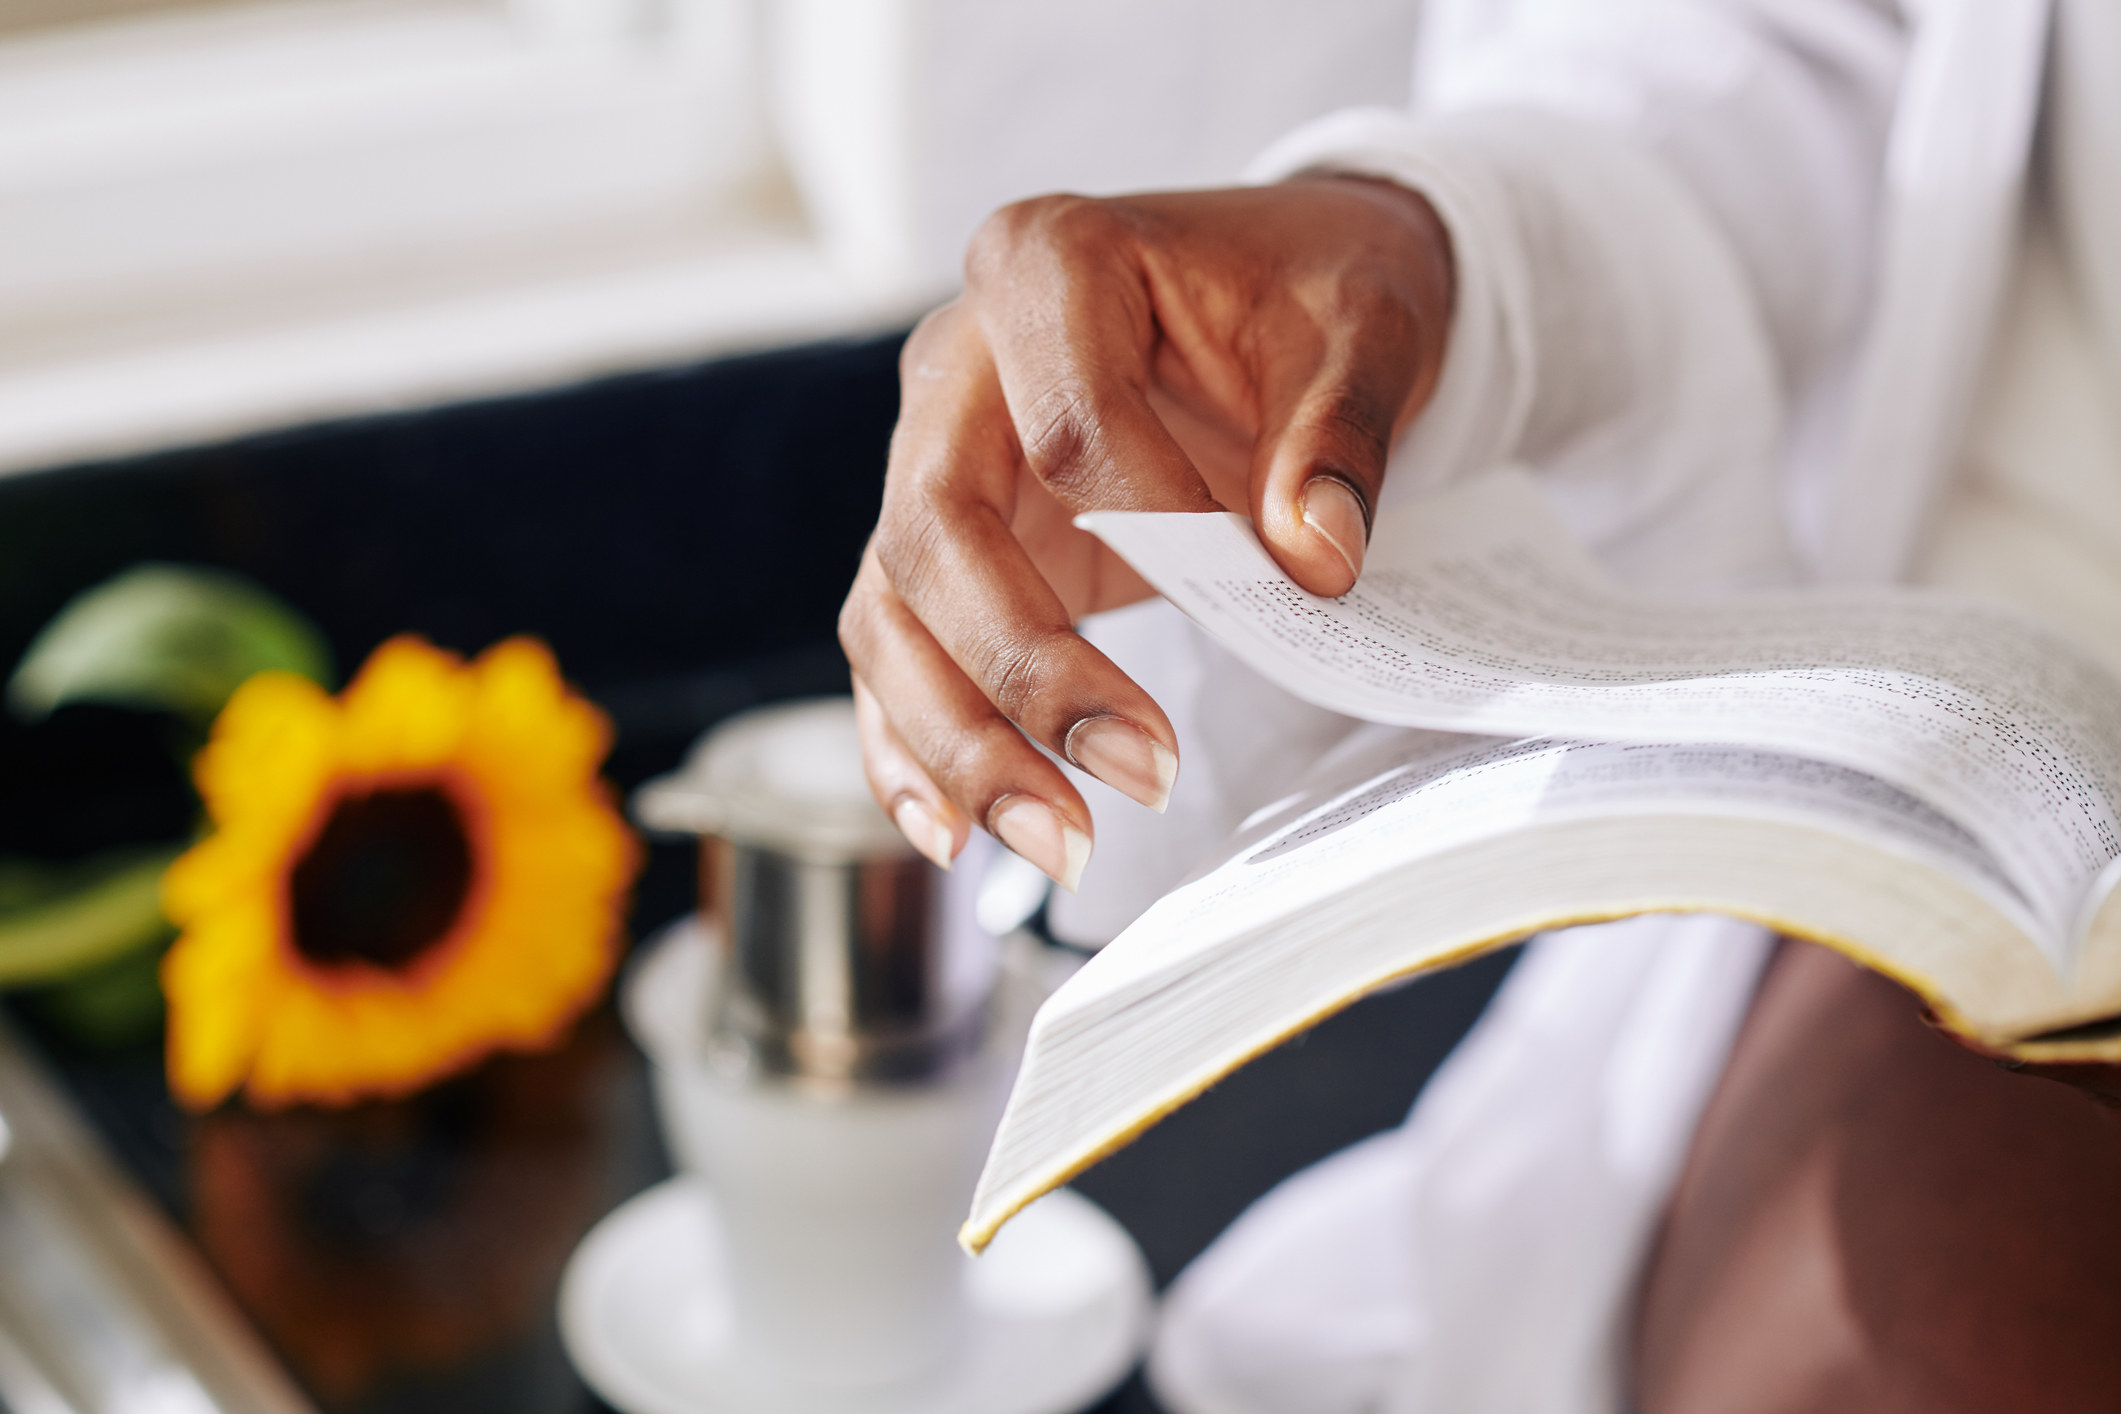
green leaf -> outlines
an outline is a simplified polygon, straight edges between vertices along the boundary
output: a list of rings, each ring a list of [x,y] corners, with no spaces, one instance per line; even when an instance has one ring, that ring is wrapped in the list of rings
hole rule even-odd
[[[35,721],[66,702],[88,700],[176,712],[203,727],[244,680],[270,668],[294,672],[328,685],[332,671],[330,652],[320,633],[308,620],[268,592],[233,575],[177,565],[141,565],[77,596],[44,629],[30,647],[6,688],[10,707],[23,718]]]
[[[163,872],[185,845],[117,850],[77,865],[53,866],[15,859],[0,859],[0,987],[12,987],[64,978],[166,939],[171,932],[160,909],[159,890]]]

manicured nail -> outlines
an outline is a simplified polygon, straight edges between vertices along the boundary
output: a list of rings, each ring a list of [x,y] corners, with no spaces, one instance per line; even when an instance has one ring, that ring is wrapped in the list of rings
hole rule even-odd
[[[892,817],[900,831],[919,853],[946,871],[952,868],[953,833],[926,804],[909,795],[902,797],[893,808]]]
[[[1176,755],[1156,739],[1117,716],[1099,716],[1078,721],[1070,730],[1064,742],[1065,754],[1077,766],[1136,801],[1160,813],[1166,809],[1179,764]]]
[[[1303,523],[1325,540],[1344,560],[1352,577],[1359,577],[1367,538],[1367,527],[1363,503],[1347,483],[1331,475],[1311,478],[1304,488],[1300,504]]]
[[[1069,891],[1075,891],[1091,854],[1092,842],[1087,835],[1067,822],[1046,803],[1028,795],[1012,795],[1001,800],[990,814],[990,829],[1006,847],[1036,866]]]

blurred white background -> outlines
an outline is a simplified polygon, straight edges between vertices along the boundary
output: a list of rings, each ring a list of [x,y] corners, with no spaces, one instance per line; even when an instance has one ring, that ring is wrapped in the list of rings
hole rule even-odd
[[[602,373],[902,324],[950,290],[965,239],[987,209],[1023,194],[1225,182],[1278,133],[1314,114],[1354,103],[1403,101],[1413,52],[1413,0],[44,0],[0,0],[0,472],[205,439],[312,419],[547,385]]]

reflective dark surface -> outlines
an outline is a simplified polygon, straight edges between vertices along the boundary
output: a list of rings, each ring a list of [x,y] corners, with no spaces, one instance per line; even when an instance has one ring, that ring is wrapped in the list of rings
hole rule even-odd
[[[124,1161],[177,1216],[304,1386],[332,1414],[603,1410],[566,1365],[552,1311],[559,1270],[573,1244],[604,1211],[668,1173],[639,1057],[601,1012],[557,1055],[501,1061],[412,1101],[331,1115],[303,1112],[261,1117],[234,1110],[190,1121],[168,1104],[154,1051],[84,1052],[44,1029],[38,1033],[75,1096]],[[1508,963],[1498,956],[1365,1001],[1258,1061],[1077,1181],[1140,1240],[1160,1287],[1274,1181],[1353,1141],[1399,1121],[1416,1090],[1484,1002]],[[1111,1414],[1157,1409],[1136,1380],[1102,1407]]]
[[[116,465],[0,480],[0,664],[12,664],[37,628],[73,593],[145,558],[211,564],[248,574],[316,618],[348,667],[393,633],[410,630],[467,653],[515,631],[546,637],[570,677],[611,713],[619,735],[609,774],[623,790],[672,767],[699,731],[740,709],[846,687],[832,622],[875,512],[896,396],[896,339],[798,350],[522,398],[327,427]],[[180,1115],[162,1086],[158,1038],[89,1045],[31,996],[9,1002],[120,1159],[185,1228],[291,1370],[329,1414],[571,1414],[603,1408],[569,1370],[557,1338],[552,1295],[567,1252],[604,1211],[668,1173],[639,1058],[607,1009],[593,1014],[557,1054],[501,1059],[415,1099],[335,1113]],[[1493,958],[1362,1003],[1244,1070],[1078,1183],[1136,1233],[1161,1284],[1279,1177],[1399,1119],[1421,1083],[1483,1004],[1508,962]],[[632,931],[639,938],[694,904],[695,850],[658,843],[634,895]],[[1113,1412],[1153,1409],[1137,1382],[1104,1406]]]

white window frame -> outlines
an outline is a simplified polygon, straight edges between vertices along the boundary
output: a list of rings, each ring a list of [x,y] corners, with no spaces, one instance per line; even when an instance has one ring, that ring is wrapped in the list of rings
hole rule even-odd
[[[619,369],[895,324],[923,304],[899,272],[852,268],[823,251],[775,164],[758,92],[757,26],[751,0],[248,0],[0,40],[0,474],[312,420],[561,382]]]

